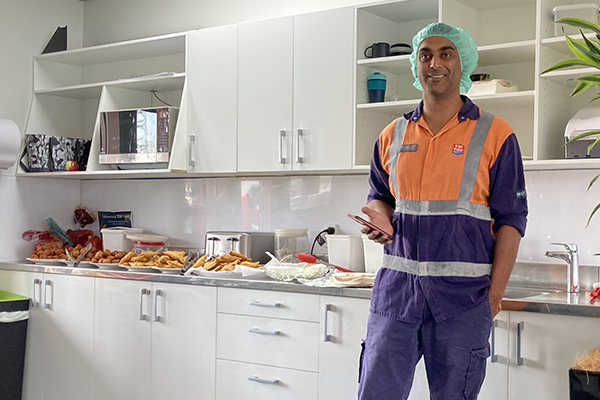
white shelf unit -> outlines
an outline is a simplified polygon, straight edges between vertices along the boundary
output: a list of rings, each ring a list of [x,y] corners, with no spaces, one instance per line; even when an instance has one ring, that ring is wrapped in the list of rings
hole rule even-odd
[[[98,163],[99,145],[99,114],[103,111],[122,109],[151,107],[163,105],[150,91],[156,91],[156,96],[177,108],[181,106],[186,77],[186,59],[185,54],[187,33],[179,33],[41,55],[34,57],[34,90],[32,102],[24,134],[44,134],[65,137],[92,139],[87,171],[71,172],[26,173],[19,165],[17,176],[67,177],[80,179],[106,173],[110,176],[132,176],[138,174],[144,177],[174,169],[172,156],[168,169],[151,170],[119,171]],[[176,137],[180,129],[176,129]]]
[[[488,73],[494,78],[509,79],[519,87],[517,92],[471,97],[479,106],[506,119],[516,132],[525,159],[534,159],[534,117],[536,90],[535,56],[536,50],[536,0],[506,1],[441,0],[420,2],[408,1],[383,4],[357,8],[356,120],[354,166],[361,169],[369,165],[374,142],[383,128],[395,118],[416,108],[421,99],[421,92],[415,89],[408,55],[371,59],[365,59],[363,52],[370,43],[381,41],[392,43],[401,42],[410,43],[414,35],[428,23],[440,21],[468,29],[478,46],[479,62],[475,73]],[[368,103],[367,78],[372,72],[381,72],[387,76],[386,102],[381,103]],[[414,14],[417,7],[421,13]]]

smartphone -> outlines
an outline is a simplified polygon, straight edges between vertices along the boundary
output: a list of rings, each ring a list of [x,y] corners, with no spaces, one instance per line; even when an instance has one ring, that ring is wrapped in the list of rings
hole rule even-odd
[[[380,233],[384,236],[384,238],[389,240],[393,240],[393,236],[379,227],[359,216],[354,215],[352,214],[348,214],[348,216],[360,224],[367,227]]]

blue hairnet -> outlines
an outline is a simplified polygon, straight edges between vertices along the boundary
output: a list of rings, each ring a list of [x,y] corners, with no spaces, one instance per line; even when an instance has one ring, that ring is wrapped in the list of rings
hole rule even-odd
[[[417,73],[417,58],[419,47],[423,40],[432,36],[441,36],[451,41],[455,46],[458,52],[461,64],[461,72],[460,93],[463,94],[467,93],[472,84],[470,76],[477,66],[478,56],[477,47],[467,30],[442,23],[431,23],[420,31],[413,37],[412,44],[412,51],[410,58],[412,72],[415,79],[414,85],[418,90],[422,90]]]

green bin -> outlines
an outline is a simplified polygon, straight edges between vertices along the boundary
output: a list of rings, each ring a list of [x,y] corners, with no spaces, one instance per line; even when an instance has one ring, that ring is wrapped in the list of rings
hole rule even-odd
[[[29,316],[29,307],[30,299],[26,297],[0,290],[0,397],[4,400],[21,400],[23,383],[27,331],[27,327]]]

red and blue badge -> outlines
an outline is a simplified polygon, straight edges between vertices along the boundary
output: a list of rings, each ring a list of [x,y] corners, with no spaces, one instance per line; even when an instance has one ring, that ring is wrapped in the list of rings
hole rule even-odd
[[[453,147],[452,154],[457,155],[463,155],[464,153],[464,145],[460,144],[454,144]]]

